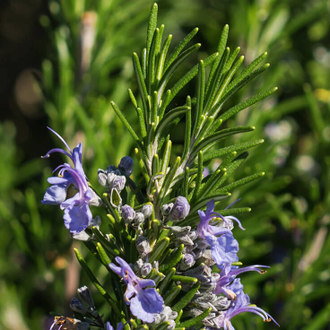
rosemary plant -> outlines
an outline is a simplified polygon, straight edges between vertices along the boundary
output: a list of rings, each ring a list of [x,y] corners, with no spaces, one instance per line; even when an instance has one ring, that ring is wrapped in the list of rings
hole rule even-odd
[[[170,54],[171,34],[163,41],[164,24],[157,28],[157,3],[151,9],[145,48],[140,57],[133,52],[133,63],[139,94],[137,98],[129,88],[128,93],[138,117],[138,131],[131,125],[115,103],[111,102],[113,109],[136,142],[135,156],[141,178],[137,176],[132,177],[134,161],[128,156],[122,158],[118,166],[112,165],[98,171],[98,179],[105,192],[100,196],[88,181],[82,167],[82,143],[72,150],[60,135],[50,129],[63,143],[67,150],[56,148],[49,151],[44,158],[57,151],[69,157],[72,164],[65,163],[57,168],[59,176],[48,178],[49,186],[43,200],[43,204],[59,204],[64,211],[64,223],[74,239],[82,240],[93,255],[107,270],[111,279],[111,287],[104,287],[76,248],[75,252],[80,264],[109,306],[111,317],[105,320],[98,312],[88,287],[78,288],[79,298],[72,298],[71,305],[75,318],[56,316],[50,329],[79,329],[100,328],[110,330],[115,326],[119,329],[145,329],[160,330],[212,328],[234,329],[230,319],[241,312],[251,312],[258,315],[265,321],[275,321],[267,312],[251,304],[238,277],[243,272],[254,271],[263,274],[268,266],[257,265],[242,267],[237,255],[240,246],[232,234],[235,222],[241,231],[245,229],[235,215],[250,211],[249,207],[234,207],[227,201],[233,189],[260,178],[265,173],[257,173],[230,183],[225,182],[248,156],[247,149],[260,144],[263,140],[251,140],[217,149],[213,148],[215,144],[229,136],[254,131],[254,126],[225,127],[226,121],[237,113],[272,94],[276,88],[257,94],[229,108],[226,102],[246,84],[268,68],[269,64],[258,66],[268,54],[262,54],[236,76],[245,56],[238,57],[240,49],[231,50],[226,46],[229,29],[227,24],[223,29],[216,53],[200,61],[174,84],[171,79],[177,69],[188,57],[197,52],[201,44],[186,47],[198,31],[197,27],[190,32]],[[171,133],[181,119],[185,122],[183,153],[173,161]],[[197,75],[197,92],[195,96],[187,96],[185,104],[176,106],[175,95]],[[95,206],[105,210],[105,220],[109,225],[107,230],[101,230],[101,218],[93,215],[91,208]],[[222,162],[213,173],[206,175],[203,170],[212,160],[220,158]],[[73,186],[78,192],[68,199],[68,189]]]

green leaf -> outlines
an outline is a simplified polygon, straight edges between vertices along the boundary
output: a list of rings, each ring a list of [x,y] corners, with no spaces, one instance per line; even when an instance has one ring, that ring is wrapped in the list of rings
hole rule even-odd
[[[205,318],[208,316],[212,309],[213,308],[210,308],[208,309],[196,317],[190,319],[184,322],[180,323],[180,327],[188,328],[193,326],[199,322],[200,322]]]
[[[164,70],[165,72],[173,62],[175,60],[186,45],[197,33],[199,29],[198,28],[194,28],[179,44],[174,50],[169,58],[166,62]]]
[[[153,94],[152,93],[152,87],[154,83],[155,79],[155,61],[157,53],[156,52],[157,44],[160,32],[160,31],[157,27],[154,33],[152,42],[149,54],[147,65],[147,90],[149,95]]]
[[[147,123],[149,119],[148,112],[149,109],[148,104],[148,95],[146,86],[144,81],[144,77],[138,56],[135,52],[132,56],[133,61],[133,65],[140,93],[143,105],[144,116],[146,123]]]
[[[258,140],[254,140],[247,142],[240,143],[232,145],[222,148],[216,150],[210,151],[204,154],[204,163],[205,163],[215,158],[217,158],[235,151],[240,151],[245,150],[249,148],[254,147],[265,142],[264,141],[263,139],[256,139]]]
[[[166,174],[164,182],[161,188],[161,190],[160,194],[159,201],[163,201],[162,200],[168,193],[169,188],[173,185],[173,178],[175,177],[176,173],[181,161],[181,159],[182,158],[178,157],[177,158],[169,173]]]
[[[171,97],[169,98],[168,103],[169,104],[172,100],[183,87],[196,76],[198,72],[198,68],[199,64],[197,64],[184,75],[171,89],[172,93],[171,92]],[[206,67],[212,63],[219,55],[218,53],[215,53],[210,56],[204,60],[204,66]]]
[[[184,245],[182,244],[181,243],[174,253],[171,254],[167,259],[168,263],[163,264],[160,269],[162,270],[160,271],[165,271],[171,268],[176,266],[178,262],[182,259],[183,255],[182,253],[184,248]],[[168,258],[171,259],[168,261]]]
[[[187,106],[182,106],[173,109],[168,113],[164,116],[164,117],[160,122],[156,129],[155,136],[155,141],[158,142],[163,131],[178,117],[186,112],[191,110],[191,108]]]
[[[175,304],[172,308],[172,310],[178,312],[182,309],[189,303],[190,303],[192,299],[198,290],[200,286],[200,284],[198,281],[190,290],[190,291],[185,294],[178,303]]]
[[[124,115],[118,107],[112,100],[110,103],[112,107],[124,125],[125,125],[129,132],[141,148],[141,143],[139,138],[135,132],[126,119]]]
[[[158,86],[158,97],[159,101],[167,84],[169,80],[179,65],[184,62],[187,58],[188,57],[195,52],[200,48],[201,44],[195,44],[186,50],[176,58],[170,66],[166,69],[162,78]]]
[[[205,148],[209,148],[215,143],[221,139],[228,136],[246,132],[254,131],[252,130],[256,129],[252,126],[241,126],[239,127],[235,127],[224,129],[207,137],[204,139],[194,147],[189,158],[189,162],[191,163],[194,159],[197,153]]]
[[[166,40],[161,50],[158,62],[156,74],[156,78],[157,84],[161,79],[165,65],[166,56],[172,39],[172,35],[169,35]]]
[[[222,215],[225,216],[237,214],[247,213],[251,212],[251,208],[247,207],[242,207],[244,208],[233,208],[221,210],[220,211],[216,210]]]
[[[88,276],[91,281],[103,297],[111,307],[115,313],[119,316],[121,315],[121,314],[116,304],[109,295],[106,291],[101,285],[92,272],[78,250],[79,249],[74,248],[74,251],[78,260],[78,261],[85,272]]]
[[[146,50],[147,48],[147,59],[149,56],[150,49],[151,47],[152,41],[157,24],[157,21],[158,7],[157,3],[154,3],[151,9],[150,15],[149,18],[147,33]]]
[[[164,322],[163,322],[159,324],[155,327],[155,330],[164,330],[168,329],[171,324],[169,323],[171,322],[166,321]]]
[[[223,122],[239,112],[244,109],[256,103],[274,93],[279,88],[275,87],[263,93],[259,93],[248,99],[232,107],[226,111],[219,117]]]
[[[111,261],[109,257],[105,251],[102,245],[98,241],[96,248],[101,259],[104,265],[108,268],[110,263],[111,263]]]
[[[257,180],[264,176],[265,174],[265,172],[261,172],[250,176],[248,176],[242,179],[234,181],[234,182],[227,185],[218,190],[217,191],[217,192],[222,193],[231,191],[233,189],[246,184],[255,180]]]
[[[151,263],[152,263],[160,258],[160,257],[164,252],[168,245],[170,240],[168,237],[165,237],[157,242],[150,254],[149,261]]]
[[[221,59],[223,58],[224,51],[225,51],[228,38],[229,30],[229,26],[230,25],[226,24],[223,29],[220,37],[220,41],[219,42],[217,52],[218,50],[219,55],[214,62],[212,66],[212,68],[209,75],[208,82],[206,89],[206,94],[208,93],[212,80],[213,82],[213,77],[217,69]]]
[[[173,281],[181,281],[179,282],[194,284],[198,282],[198,280],[196,278],[187,276],[179,275],[175,275],[172,277]]]
[[[204,153],[200,152],[198,154],[198,170],[196,180],[195,179],[196,184],[193,195],[191,199],[191,203],[194,203],[198,195],[203,177],[203,172],[204,168],[203,163],[203,154]]]
[[[190,147],[191,129],[191,120],[192,116],[191,115],[191,111],[187,111],[186,114],[185,128],[185,132],[184,145],[182,155],[182,161],[183,163],[186,159],[186,158],[188,155]],[[191,100],[190,96],[187,96],[187,98],[186,105],[191,108]]]
[[[221,179],[223,175],[227,175],[225,167],[224,169],[215,171],[212,175],[209,176],[209,178],[206,183],[203,187],[198,194],[198,199],[204,196],[206,196],[212,192],[217,189],[219,180]]]
[[[171,140],[168,140],[164,149],[163,157],[162,158],[162,173],[167,173],[167,170],[168,168],[171,155],[172,144]]]
[[[199,200],[191,207],[190,214],[192,214],[196,212],[205,206],[209,201],[213,199],[215,202],[220,201],[221,201],[228,198],[228,197],[232,195],[229,193],[219,193],[217,194],[202,198]]]
[[[92,230],[94,234],[99,241],[106,250],[114,257],[118,256],[120,254],[118,250],[115,251],[110,243],[96,227],[93,227]]]
[[[195,119],[194,123],[193,136],[197,135],[201,122],[201,115],[203,114],[205,86],[205,68],[204,63],[202,60],[199,62],[198,73],[198,78],[197,95],[197,99],[196,112],[194,118]]]
[[[173,275],[175,275],[176,271],[176,269],[174,268],[171,269],[170,268],[166,275],[165,273],[165,278],[162,282],[159,288],[160,294],[163,294],[168,286],[170,282],[172,279]]]
[[[178,285],[172,289],[167,293],[163,296],[165,305],[169,305],[177,296],[181,291],[181,285]],[[173,280],[173,275],[172,278]]]

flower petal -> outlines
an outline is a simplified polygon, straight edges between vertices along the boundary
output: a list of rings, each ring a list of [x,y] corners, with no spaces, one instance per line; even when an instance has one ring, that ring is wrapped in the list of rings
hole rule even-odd
[[[143,290],[139,290],[135,297],[131,299],[130,309],[133,315],[137,317],[144,322],[148,323],[152,323],[155,317],[154,313],[161,313],[164,307],[164,301],[162,297],[158,293],[155,288],[150,288]]]
[[[71,233],[77,233],[82,231],[86,229],[92,220],[92,214],[86,201],[82,201],[78,206],[68,207],[65,209],[63,219],[64,219],[64,223],[67,229],[69,229]]]
[[[53,185],[48,188],[47,188],[46,192],[42,201],[43,204],[55,205],[60,204],[65,201],[67,193],[67,186],[65,185]]]

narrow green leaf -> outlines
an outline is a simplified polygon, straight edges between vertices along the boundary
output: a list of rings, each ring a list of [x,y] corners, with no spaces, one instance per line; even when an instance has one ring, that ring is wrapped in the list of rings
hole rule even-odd
[[[178,315],[175,321],[176,323],[177,326],[180,322],[181,316],[182,318],[183,310],[180,310],[178,313]],[[178,329],[180,328],[175,328]],[[184,329],[183,327],[182,329]]]
[[[218,112],[221,108],[224,103],[233,95],[251,80],[269,68],[270,64],[268,63],[266,64],[247,75],[242,79],[238,81],[235,85],[231,85],[231,84],[227,87],[224,94],[219,101],[214,107],[214,112]]]
[[[169,80],[179,65],[185,61],[189,56],[195,52],[200,48],[201,44],[195,44],[186,50],[176,58],[170,66],[165,70],[157,89],[158,89],[159,93],[158,94],[159,101],[167,84]]]
[[[151,263],[152,263],[156,260],[163,254],[169,243],[170,239],[167,237],[164,238],[157,242],[150,254],[149,261]]]
[[[164,70],[165,72],[173,62],[175,60],[186,45],[197,33],[199,29],[198,28],[194,28],[179,44],[174,50],[167,61],[166,62]]]
[[[217,189],[219,180],[221,179],[223,175],[226,175],[226,169],[222,169],[224,170],[219,170],[215,171],[212,175],[208,176],[210,177],[207,181],[206,183],[200,191],[197,196],[198,199],[209,194],[213,191]]]
[[[165,65],[166,56],[172,39],[172,35],[169,35],[166,40],[161,50],[158,63],[156,75],[157,84],[161,79]]]
[[[189,153],[190,147],[191,129],[191,117],[192,119],[191,111],[187,111],[186,114],[185,128],[185,132],[184,145],[182,155],[182,162],[184,162]],[[187,96],[186,105],[191,108],[191,100],[190,96]]]
[[[144,77],[138,56],[135,52],[132,56],[133,61],[133,65],[140,93],[143,105],[144,116],[145,118],[146,123],[147,123],[149,119],[148,112],[149,109],[148,104],[148,95],[146,86],[144,81]]]
[[[161,271],[165,271],[172,268],[176,266],[179,261],[180,263],[180,261],[183,256],[182,251],[183,253],[184,246],[182,243],[169,257],[170,260],[168,262],[168,259],[166,260],[164,265],[162,265],[161,269],[160,267]],[[166,263],[167,262],[169,263]]]
[[[111,262],[110,258],[109,257],[101,244],[101,243],[98,242],[96,248],[101,259],[104,265],[108,268],[108,267]]]
[[[223,72],[221,73],[225,73],[229,71],[232,65],[240,51],[240,47],[237,47],[234,51],[230,56],[223,69]]]
[[[223,29],[220,37],[220,41],[219,42],[217,52],[218,50],[219,55],[215,60],[212,66],[208,79],[208,83],[206,89],[206,94],[207,94],[210,87],[210,85],[213,79],[213,77],[220,62],[220,61],[223,57],[224,51],[225,51],[228,38],[229,30],[229,26],[230,25],[226,24]]]
[[[201,141],[205,136],[205,135],[209,135],[210,128],[214,121],[214,117],[212,116],[208,117],[207,116],[204,124],[203,122],[203,125],[199,132],[198,133],[197,138],[196,136],[196,141],[197,143]],[[219,121],[217,122],[221,124],[222,121]]]
[[[168,329],[171,325],[169,321],[164,321],[166,322],[163,322],[159,324],[155,327],[155,330],[164,330]]]
[[[188,198],[188,189],[189,183],[188,185],[189,179],[189,167],[186,167],[185,170],[184,174],[183,191],[183,196],[187,198]]]
[[[198,154],[198,170],[196,180],[195,179],[196,184],[193,195],[191,199],[191,203],[194,203],[198,195],[203,177],[203,172],[204,168],[203,163],[203,153],[200,151]]]
[[[198,73],[198,78],[197,95],[197,99],[196,112],[194,118],[194,124],[193,135],[197,135],[201,122],[201,115],[203,114],[204,104],[205,83],[205,68],[204,63],[202,60],[199,62]]]
[[[159,172],[160,168],[159,158],[158,154],[155,154],[153,158],[152,165],[152,171],[153,175]]]
[[[265,174],[265,172],[261,172],[250,176],[248,176],[242,179],[234,181],[234,182],[227,185],[218,190],[217,191],[217,192],[222,193],[231,191],[233,189],[246,184],[255,180],[257,180],[264,176]]]
[[[227,120],[242,110],[256,103],[274,93],[279,88],[275,87],[263,93],[259,93],[248,99],[232,107],[223,113],[219,118],[223,121]]]
[[[212,104],[212,108],[209,113],[215,117],[217,117],[216,116],[222,107],[218,106],[217,105],[223,94],[224,93],[227,86],[231,80],[233,76],[236,72],[243,62],[244,58],[244,56],[241,56],[237,61],[233,67],[228,73],[224,79],[224,80],[220,87]]]
[[[162,119],[164,115],[166,108],[170,102],[171,94],[171,90],[167,90],[167,91],[163,100],[159,109],[159,115],[158,113],[159,119]]]
[[[171,155],[172,144],[171,140],[168,140],[164,149],[164,151],[162,159],[162,167],[161,169],[163,173],[167,173],[167,170],[168,168]]]
[[[143,79],[146,79],[147,65],[147,50],[145,47],[142,51],[141,58],[141,68],[143,76]]]
[[[161,202],[163,198],[169,193],[169,189],[173,184],[173,178],[175,177],[176,173],[181,161],[181,157],[177,157],[175,162],[170,171],[166,174],[164,182],[161,188],[161,190],[159,199]]]
[[[196,317],[190,319],[184,322],[180,323],[180,327],[188,328],[193,326],[195,325],[199,322],[201,322],[204,318],[208,316],[212,309],[213,308],[210,308],[208,309]]]
[[[151,104],[152,104],[151,118],[151,122],[156,122],[157,120],[158,103],[157,99],[157,95],[158,95],[157,91],[154,91],[153,93],[152,100]]]
[[[169,104],[172,100],[183,87],[197,75],[198,71],[198,64],[196,64],[193,68],[188,71],[171,89],[172,92],[168,102]],[[215,53],[210,56],[204,60],[204,66],[206,67],[212,63],[219,55],[218,53]]]
[[[150,49],[151,47],[152,41],[157,24],[157,21],[158,7],[157,3],[154,3],[151,9],[150,15],[149,18],[147,33],[146,50],[147,48],[147,59],[149,56]]]
[[[228,89],[229,89],[243,79],[255,69],[266,57],[268,53],[266,52],[265,52],[259,56],[244,69],[230,84],[228,87]]]
[[[251,208],[247,207],[242,207],[244,208],[229,208],[231,209],[216,211],[218,212],[222,215],[224,216],[231,215],[246,213],[247,213],[251,212]]]
[[[177,275],[173,275],[172,279],[174,280],[172,281],[181,281],[179,282],[194,284],[198,282],[198,280],[196,278],[187,276]]]
[[[148,58],[147,67],[147,90],[149,95],[152,95],[152,87],[154,83],[155,79],[155,62],[157,53],[156,52],[158,39],[159,37],[160,31],[157,27],[154,33],[150,50]]]
[[[128,93],[131,100],[131,101],[136,109],[138,108],[138,105],[135,97],[131,89],[128,89]]]
[[[96,227],[93,227],[92,230],[94,234],[99,241],[106,250],[114,257],[118,256],[120,254],[119,251],[115,251],[110,243]]]
[[[228,197],[232,195],[229,193],[218,193],[213,195],[199,199],[193,206],[192,208],[191,206],[190,214],[192,214],[195,212],[196,212],[205,206],[209,201],[213,199],[215,202],[220,201],[221,201],[228,198]]]
[[[147,132],[145,124],[145,120],[144,115],[142,109],[138,107],[139,108],[136,108],[137,113],[139,122],[140,130],[142,138],[145,138],[147,136]]]
[[[172,310],[178,312],[182,309],[189,303],[190,303],[192,299],[198,290],[200,286],[200,283],[196,283],[190,290],[190,291],[185,294],[178,303],[177,303],[173,306]]]
[[[91,281],[103,297],[111,307],[115,313],[119,316],[121,316],[121,314],[116,304],[109,295],[106,291],[101,285],[92,272],[78,250],[79,249],[74,248],[74,251],[78,260],[78,261],[85,272],[88,276]]]
[[[207,93],[205,98],[206,100],[204,108],[207,112],[210,109],[215,97],[216,97],[216,92],[223,78],[224,73],[223,69],[227,62],[230,55],[230,49],[231,48],[227,47],[224,54],[221,59],[217,68],[214,75],[208,79],[208,84]]]
[[[174,288],[164,295],[164,301],[165,305],[169,305],[177,296],[181,291],[181,286],[179,285],[175,287]],[[172,278],[173,280],[173,275]]]
[[[173,109],[164,116],[157,127],[155,134],[155,141],[158,142],[162,133],[173,121],[174,120],[181,115],[191,110],[191,108],[187,106],[182,106]]]
[[[252,126],[242,126],[238,127],[235,127],[224,129],[207,137],[204,139],[194,147],[189,158],[189,162],[191,163],[194,159],[197,153],[207,147],[209,148],[210,147],[215,143],[221,139],[227,136],[233,135],[241,133],[253,131],[255,128]]]
[[[159,288],[160,294],[164,294],[162,293],[166,292],[166,288],[167,288],[169,284],[172,279],[173,275],[175,275],[176,271],[176,269],[174,268],[171,269],[170,268],[166,275],[165,273],[165,278],[162,282]]]
[[[205,163],[215,158],[217,158],[235,151],[240,151],[245,150],[249,148],[254,147],[258,145],[263,143],[265,141],[262,139],[258,139],[252,141],[241,143],[236,144],[232,145],[222,148],[216,150],[210,151],[204,154],[204,163]]]

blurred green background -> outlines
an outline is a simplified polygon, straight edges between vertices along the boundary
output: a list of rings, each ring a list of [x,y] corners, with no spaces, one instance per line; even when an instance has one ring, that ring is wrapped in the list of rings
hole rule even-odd
[[[0,4],[0,163],[0,330],[49,329],[49,310],[57,314],[71,316],[68,305],[79,284],[90,285],[72,255],[73,242],[63,224],[61,211],[57,207],[43,206],[40,202],[47,186],[46,179],[61,160],[56,154],[46,161],[39,158],[51,148],[61,144],[47,129],[47,125],[59,132],[73,148],[79,141],[84,143],[84,166],[91,182],[97,184],[97,169],[118,163],[123,155],[133,155],[133,141],[111,109],[109,101],[114,100],[134,124],[136,114],[128,101],[127,87],[136,89],[131,58],[132,51],[140,53],[145,41],[148,14],[153,1],[145,0],[74,0],[52,1],[30,0],[6,0]],[[197,25],[201,29],[195,39],[202,43],[200,54],[184,63],[186,70],[216,49],[221,30],[227,22],[230,26],[229,47],[240,46],[246,64],[267,50],[270,69],[240,91],[232,102],[242,101],[257,92],[277,85],[280,89],[270,97],[242,112],[231,123],[257,126],[255,131],[233,140],[265,139],[264,143],[250,150],[248,159],[235,174],[236,179],[251,173],[266,171],[264,178],[235,190],[232,201],[242,196],[242,205],[252,207],[252,212],[239,217],[247,231],[234,233],[240,244],[240,259],[245,264],[268,264],[272,266],[266,275],[252,274],[242,276],[242,282],[252,301],[267,311],[281,324],[281,328],[311,330],[330,329],[330,238],[329,234],[330,206],[330,2],[319,0],[258,0],[180,0],[159,0],[159,23],[165,23],[165,34],[173,34],[173,46]],[[264,324],[257,316],[241,315],[232,321],[236,329],[275,329],[275,324]],[[172,138],[179,150],[182,137],[179,125]],[[196,85],[193,80],[184,90],[193,97]],[[107,315],[102,299],[95,292],[95,300],[101,310]],[[97,270],[100,281],[106,283],[107,279],[103,269]],[[175,102],[182,105],[186,97],[183,93]],[[229,138],[224,144],[233,144]]]

